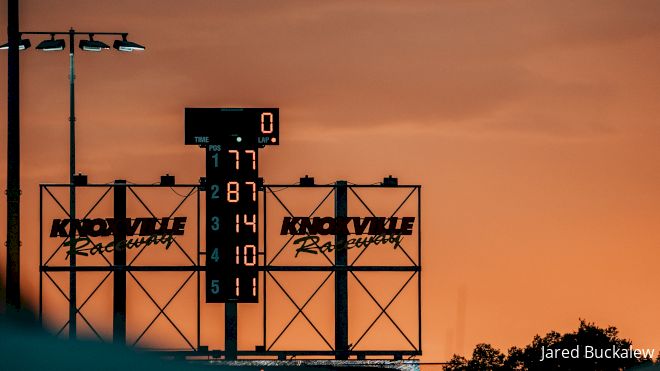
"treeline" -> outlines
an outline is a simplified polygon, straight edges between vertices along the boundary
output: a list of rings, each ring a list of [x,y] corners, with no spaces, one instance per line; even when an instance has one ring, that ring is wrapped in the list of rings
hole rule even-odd
[[[616,327],[599,328],[595,324],[580,320],[580,325],[575,332],[561,334],[553,330],[544,336],[535,335],[532,343],[522,348],[516,347],[510,348],[506,354],[489,344],[483,343],[477,345],[473,351],[470,359],[455,354],[450,361],[443,368],[447,371],[456,371],[543,370],[557,370],[602,371],[634,369],[635,370],[660,369],[660,350],[650,349],[637,349],[632,346],[632,342],[627,339],[620,338]]]

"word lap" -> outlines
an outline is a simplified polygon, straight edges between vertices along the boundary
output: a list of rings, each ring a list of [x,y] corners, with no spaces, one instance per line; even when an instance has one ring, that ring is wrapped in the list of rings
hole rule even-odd
[[[259,270],[258,247],[258,190],[259,186],[258,167],[258,150],[266,145],[279,145],[279,108],[185,108],[185,144],[206,147],[206,303],[242,302],[258,302],[258,274]]]

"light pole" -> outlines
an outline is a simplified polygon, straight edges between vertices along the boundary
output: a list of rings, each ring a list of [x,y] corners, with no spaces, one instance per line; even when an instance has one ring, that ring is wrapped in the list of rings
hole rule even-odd
[[[79,46],[83,50],[88,51],[99,52],[105,49],[109,49],[109,46],[101,41],[94,40],[94,35],[104,35],[121,36],[121,40],[114,40],[113,48],[123,52],[131,52],[145,49],[145,47],[136,43],[127,40],[128,33],[122,32],[78,32],[72,28],[67,32],[20,32],[17,42],[19,51],[29,48],[31,44],[28,39],[23,39],[21,35],[50,35],[52,39],[43,41],[35,48],[44,51],[59,51],[65,49],[65,39],[55,39],[55,35],[69,35],[69,70],[70,100],[69,115],[70,147],[69,176],[70,184],[69,235],[71,251],[75,251],[76,245],[75,237],[76,233],[75,227],[76,213],[75,174],[76,169],[75,164],[75,68],[75,37],[81,35],[89,36],[89,40],[81,40]],[[77,308],[76,287],[76,272],[73,268],[70,272],[69,293],[69,339],[75,339],[77,334],[76,323]],[[71,268],[76,266],[76,254],[72,252],[69,256]],[[0,45],[0,49],[9,49],[9,43]],[[18,140],[18,134],[16,138],[10,137],[9,142],[13,139]],[[10,93],[9,100],[13,99]],[[14,263],[18,265],[18,260]]]
[[[19,19],[19,7],[18,0],[8,0],[7,16],[8,22],[8,41],[7,45],[8,53],[8,94],[7,117],[7,188],[6,192],[7,202],[7,239],[5,243],[7,252],[6,271],[6,290],[5,303],[7,312],[20,310],[20,181],[20,149],[19,132],[20,128],[19,121],[19,52],[20,48]]]

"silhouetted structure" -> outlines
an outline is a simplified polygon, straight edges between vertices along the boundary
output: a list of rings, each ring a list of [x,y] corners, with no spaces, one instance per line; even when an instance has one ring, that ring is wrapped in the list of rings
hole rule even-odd
[[[648,357],[635,357],[629,350],[634,349],[630,340],[620,338],[616,327],[599,328],[594,324],[581,320],[577,331],[570,333],[562,334],[552,331],[542,337],[536,335],[531,343],[523,348],[513,347],[508,350],[508,355],[504,354],[489,344],[482,343],[477,345],[473,351],[471,360],[455,354],[448,364],[444,366],[444,370],[449,371],[513,370],[600,370],[605,371],[626,369],[637,366],[645,366],[652,365],[652,359],[657,352]]]
[[[335,235],[337,257],[333,259],[325,252],[318,254],[328,259],[326,265],[285,265],[276,260],[296,235],[282,246],[275,245],[275,253],[270,252],[265,230],[259,254],[265,264],[258,266],[262,282],[271,281],[298,310],[274,339],[266,339],[266,328],[269,323],[266,313],[268,295],[263,282],[260,301],[263,306],[263,343],[252,349],[237,349],[236,357],[261,356],[282,360],[297,356],[315,356],[342,359],[364,360],[368,357],[388,357],[396,360],[421,355],[421,220],[421,185],[380,184],[358,185],[340,181],[329,185],[301,184],[266,184],[259,188],[264,212],[269,208],[268,198],[294,218],[287,203],[276,194],[283,188],[300,189],[313,188],[325,195],[311,214],[318,210],[334,194],[336,218],[348,216],[348,196],[377,219],[361,195],[365,190],[401,190],[402,200],[392,212],[393,216],[408,202],[418,224],[410,247],[398,246],[395,250],[405,257],[407,264],[377,265],[357,262],[369,246],[364,247],[352,260],[340,249],[348,243],[346,234]],[[39,317],[43,318],[44,312],[55,308],[44,308],[42,303],[44,282],[49,283],[66,298],[65,290],[57,282],[53,275],[75,271],[81,274],[88,272],[102,272],[114,278],[113,293],[113,341],[117,344],[137,346],[151,325],[142,330],[136,340],[126,344],[126,335],[137,331],[127,331],[126,279],[132,279],[159,310],[151,324],[161,316],[165,317],[187,345],[187,349],[160,351],[162,355],[180,357],[198,357],[227,358],[226,349],[211,349],[201,342],[200,330],[213,331],[211,327],[202,323],[200,307],[204,302],[200,281],[207,269],[202,260],[210,258],[200,245],[200,217],[201,191],[208,192],[206,181],[199,184],[176,184],[172,181],[164,181],[159,184],[132,184],[120,179],[110,184],[88,184],[74,185],[78,189],[97,189],[101,194],[88,212],[83,214],[85,219],[106,199],[113,199],[113,215],[107,215],[115,221],[126,220],[127,198],[140,205],[157,223],[161,223],[141,193],[154,188],[172,189],[181,197],[169,218],[187,201],[195,202],[196,220],[189,218],[196,224],[196,250],[191,256],[174,240],[171,248],[183,251],[181,265],[164,265],[133,264],[140,252],[129,259],[124,251],[114,250],[107,258],[101,253],[95,253],[103,258],[101,265],[78,265],[73,267],[68,264],[54,263],[54,255],[67,253],[66,239],[53,251],[44,251],[44,240],[55,233],[52,226],[44,226],[43,201],[48,200],[63,216],[62,221],[69,221],[62,203],[56,196],[56,189],[68,189],[69,184],[41,184],[40,189],[41,230],[40,243],[40,298]],[[334,295],[340,295],[335,312],[335,346],[332,345],[332,337],[321,332],[305,313],[307,304],[332,276],[336,276]],[[349,307],[346,282],[349,277],[353,278],[377,306],[375,319],[360,336],[349,338],[348,321]],[[163,307],[139,281],[136,272],[187,272],[187,278]],[[327,349],[281,349],[274,345],[290,328],[296,318],[304,318],[327,345]],[[197,298],[194,304],[196,315],[196,331],[194,335],[184,333],[176,316],[165,312],[168,306],[186,285],[195,285]],[[276,272],[325,273],[327,277],[303,304],[293,299],[286,285],[275,277]],[[405,273],[408,278],[388,302],[379,301],[358,276],[359,272]],[[360,346],[361,342],[379,320],[390,321],[407,344],[404,348],[376,349]],[[416,307],[417,323],[416,333],[407,333],[393,319],[391,306],[411,282],[416,282],[416,300],[406,304]],[[104,278],[76,309],[77,315],[100,340],[107,341],[80,310],[104,283]],[[120,223],[113,235],[113,246],[121,245],[127,237]],[[72,230],[65,231],[63,223],[59,236],[64,239]],[[98,246],[98,237],[90,236],[90,246]],[[61,333],[68,327],[68,322],[56,329]],[[279,231],[280,225],[273,229]],[[264,220],[263,227],[268,228]]]

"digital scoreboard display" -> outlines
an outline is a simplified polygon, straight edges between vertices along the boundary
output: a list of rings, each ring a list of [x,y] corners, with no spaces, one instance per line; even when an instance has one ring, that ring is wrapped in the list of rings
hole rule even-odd
[[[206,303],[244,302],[258,303],[259,248],[258,243],[259,220],[258,209],[258,151],[262,146],[279,144],[279,108],[185,108],[185,144],[200,145],[206,148]]]
[[[206,187],[206,268],[206,294],[207,302],[225,302],[229,301],[246,302],[258,302],[258,296],[258,198],[258,149],[244,146],[224,147],[211,145],[207,150],[206,155],[207,180]]]
[[[262,147],[266,145],[279,145],[279,108],[185,108],[185,144],[190,145],[224,144],[255,145]]]

